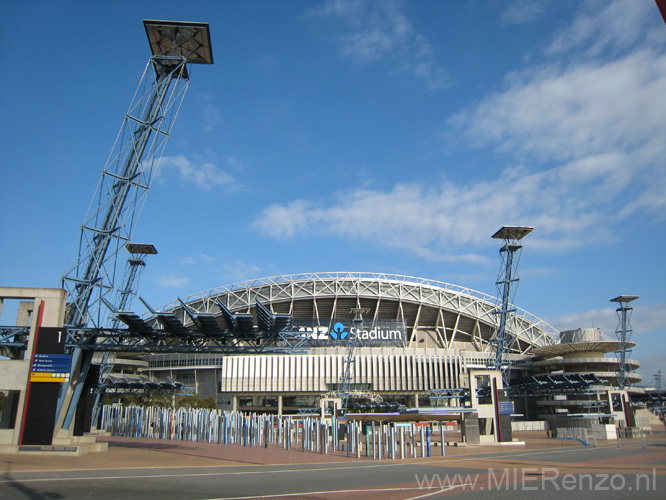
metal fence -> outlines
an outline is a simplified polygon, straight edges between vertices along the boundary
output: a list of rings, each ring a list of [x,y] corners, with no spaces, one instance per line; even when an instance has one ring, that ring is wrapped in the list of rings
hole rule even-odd
[[[287,416],[204,409],[169,408],[108,405],[103,407],[100,428],[116,436],[194,441],[220,444],[259,447],[278,446],[286,449],[299,448],[302,452],[333,453],[343,453],[350,457],[379,459],[400,459],[432,456],[433,448],[439,447],[439,454],[445,456],[445,425],[441,423],[386,423],[324,418],[317,416]]]

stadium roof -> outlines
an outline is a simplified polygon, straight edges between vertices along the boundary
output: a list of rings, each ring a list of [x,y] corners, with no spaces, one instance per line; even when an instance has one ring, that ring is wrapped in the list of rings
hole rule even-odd
[[[622,343],[618,341],[610,340],[602,340],[598,341],[590,341],[582,342],[562,343],[554,345],[536,348],[531,351],[536,357],[543,357],[560,356],[572,353],[587,352],[592,352],[605,353],[614,352],[620,350]],[[636,342],[631,341],[626,343],[628,348],[633,348],[636,344]]]
[[[454,346],[454,341],[472,342],[477,350],[487,350],[496,324],[496,298],[471,289],[433,280],[399,275],[351,272],[327,272],[319,273],[284,275],[241,282],[202,292],[163,306],[159,310],[179,313],[184,302],[189,309],[198,313],[214,313],[219,311],[221,303],[230,313],[251,313],[256,310],[257,301],[273,314],[290,314],[293,319],[314,319],[321,325],[331,327],[333,320],[352,319],[351,308],[362,307],[370,309],[364,317],[366,322],[390,319],[404,320],[406,326],[412,330],[431,331],[439,336],[445,349]],[[534,347],[550,346],[558,342],[559,332],[544,321],[518,307],[509,331],[517,341],[514,351],[524,353]]]

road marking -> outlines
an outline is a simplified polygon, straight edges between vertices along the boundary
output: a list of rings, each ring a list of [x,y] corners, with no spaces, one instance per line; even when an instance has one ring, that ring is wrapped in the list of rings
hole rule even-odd
[[[379,463],[366,465],[357,462],[353,465],[348,466],[309,468],[305,467],[301,469],[255,470],[249,471],[227,472],[195,473],[174,474],[170,473],[142,475],[67,477],[0,479],[0,484],[13,483],[22,483],[52,481],[116,480],[191,477],[222,476],[268,474],[293,473],[307,473],[321,471],[331,471],[351,469],[360,469],[407,466],[429,466],[443,464],[453,464],[459,462],[503,459],[537,455],[541,455],[576,452],[580,451],[590,453],[596,450],[613,449],[609,447],[599,448],[566,448],[555,450],[540,449],[519,453],[480,455],[474,455],[466,457],[454,457],[433,461]],[[88,472],[90,469],[56,471],[52,470],[40,471],[19,471],[24,474],[50,473],[57,472]],[[95,471],[106,470],[111,471],[136,470],[135,469],[94,469]],[[264,467],[261,465],[255,465],[249,467]],[[205,466],[202,468],[212,468],[215,466]],[[588,462],[585,466],[593,466]]]
[[[406,488],[403,487],[399,488],[374,488],[360,489],[338,490],[315,491],[309,492],[290,493],[237,497],[220,497],[203,500],[250,500],[260,498],[271,498],[290,497],[310,495],[324,495],[337,494],[360,493],[385,492],[407,491],[416,490],[422,491],[423,488],[413,487]],[[454,485],[421,495],[404,499],[406,500],[415,500],[438,494],[452,490],[452,489],[472,485],[468,484]]]
[[[429,493],[422,495],[414,497],[411,497],[404,500],[417,500],[423,498],[450,491],[456,488],[460,488],[462,487],[464,488],[468,486],[472,486],[471,483],[465,483],[467,484],[454,485]]]
[[[361,469],[383,467],[393,467],[411,464],[405,464],[397,463],[395,464],[381,464],[362,466],[356,466],[334,467],[279,470],[272,470],[228,472],[196,473],[174,474],[165,473],[161,474],[143,475],[105,476],[67,477],[31,478],[22,479],[18,478],[14,479],[0,479],[0,484],[4,483],[19,482],[70,481],[99,480],[110,479],[108,480],[125,479],[123,480],[136,479],[167,478],[188,477],[222,476],[245,475],[270,474],[295,473],[308,473],[316,471],[332,471],[350,469]],[[122,470],[132,470],[130,469],[119,469]]]

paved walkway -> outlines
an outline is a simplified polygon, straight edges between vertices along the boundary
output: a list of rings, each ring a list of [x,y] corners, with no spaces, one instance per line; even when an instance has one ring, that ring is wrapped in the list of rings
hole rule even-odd
[[[260,447],[246,447],[236,444],[227,446],[209,443],[173,440],[103,436],[97,439],[101,442],[109,442],[108,452],[92,453],[78,457],[20,454],[0,454],[0,471],[7,470],[19,471],[64,469],[100,469],[124,467],[130,468],[143,467],[186,467],[252,465],[338,463],[359,460],[340,451],[327,454],[308,451],[303,452],[300,445],[293,445],[291,451],[271,444],[268,448]],[[524,440],[525,445],[489,445],[464,447],[448,446],[445,453],[449,457],[462,457],[483,452],[491,452],[559,448],[567,447],[580,448],[581,444],[574,441],[545,438],[543,432],[515,433],[517,439]],[[423,461],[442,459],[441,448],[433,446],[430,458],[405,459],[405,461]],[[362,456],[363,461],[373,459]],[[385,456],[382,460],[391,460]]]
[[[439,448],[433,448],[433,457],[401,460],[350,459],[342,452],[326,455],[293,449],[228,446],[191,442],[107,437],[109,451],[80,457],[52,456],[22,454],[0,455],[0,499],[73,499],[92,495],[98,500],[139,498],[143,500],[255,498],[348,498],[374,500],[412,500],[456,495],[457,499],[476,498],[483,491],[484,497],[511,500],[534,497],[595,499],[622,498],[661,499],[666,485],[666,434],[661,431],[643,439],[605,442],[597,448],[584,446],[576,441],[546,438],[542,433],[516,433],[515,437],[525,441],[525,445],[487,445],[475,447],[448,447],[444,458]]]

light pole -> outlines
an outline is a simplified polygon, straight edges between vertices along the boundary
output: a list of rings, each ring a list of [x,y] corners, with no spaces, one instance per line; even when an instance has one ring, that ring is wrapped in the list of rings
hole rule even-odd
[[[633,301],[639,298],[639,296],[627,295],[622,295],[610,300],[621,305],[616,310],[618,319],[618,323],[616,329],[616,335],[620,343],[620,349],[615,352],[619,362],[617,374],[618,388],[623,389],[631,384],[627,375],[628,371],[627,366],[627,357],[631,354],[631,350],[629,346],[629,342],[632,332],[630,321],[633,309],[629,304]]]
[[[504,387],[508,387],[508,370],[510,366],[508,353],[514,340],[509,333],[507,326],[512,314],[517,309],[512,305],[519,279],[517,270],[523,246],[521,240],[534,229],[533,227],[519,226],[502,226],[491,238],[503,240],[504,244],[500,250],[501,266],[496,284],[498,292],[498,307],[495,312],[498,316],[497,330],[491,341],[495,350],[495,356],[492,362],[492,368],[501,371]]]

